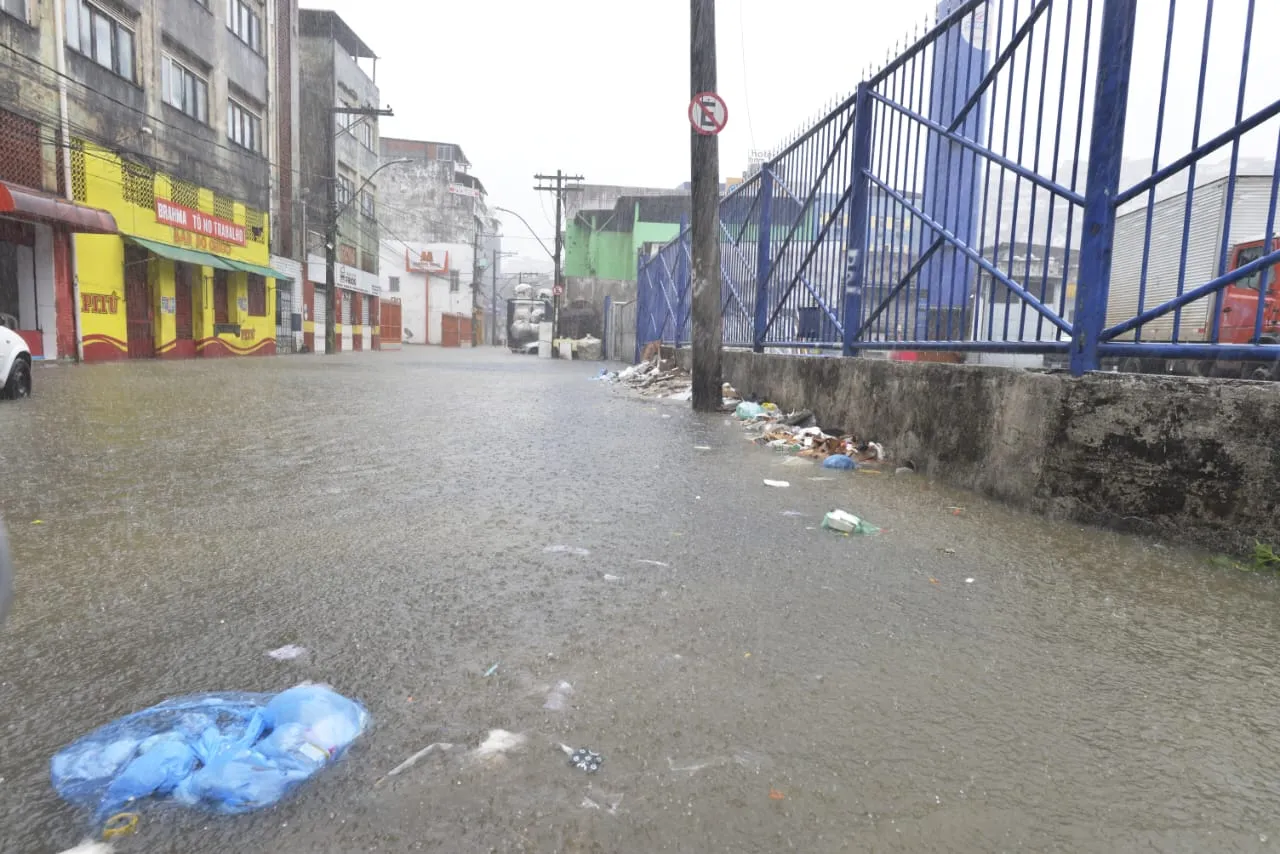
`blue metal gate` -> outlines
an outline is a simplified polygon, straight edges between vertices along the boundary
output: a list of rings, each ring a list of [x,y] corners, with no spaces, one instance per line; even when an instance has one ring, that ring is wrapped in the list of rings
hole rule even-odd
[[[939,350],[1056,355],[1078,375],[1119,357],[1274,361],[1280,357],[1280,317],[1266,299],[1280,255],[1275,238],[1280,121],[1280,60],[1254,46],[1255,35],[1280,30],[1280,4],[1193,0],[942,0],[936,25],[722,199],[720,209],[724,342],[731,347],[825,349],[853,356],[861,350]],[[690,339],[689,236],[687,230],[638,264],[637,350],[655,339],[680,347]],[[1224,341],[1223,309],[1228,297],[1254,324],[1234,322]],[[1251,239],[1260,247],[1248,256],[1232,256],[1232,247]],[[1216,176],[1211,200],[1204,184]]]

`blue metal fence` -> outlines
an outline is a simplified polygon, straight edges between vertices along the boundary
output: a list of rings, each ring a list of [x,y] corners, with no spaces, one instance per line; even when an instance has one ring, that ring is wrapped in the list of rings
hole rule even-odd
[[[720,208],[724,344],[757,350],[943,350],[1054,355],[1080,374],[1119,359],[1245,360],[1266,364],[1280,359],[1280,296],[1268,296],[1280,254],[1275,236],[1280,125],[1280,59],[1254,46],[1255,34],[1280,30],[1280,4],[1197,0],[943,0],[934,26],[723,198]],[[689,233],[638,261],[637,347],[657,339],[680,347],[689,341]]]

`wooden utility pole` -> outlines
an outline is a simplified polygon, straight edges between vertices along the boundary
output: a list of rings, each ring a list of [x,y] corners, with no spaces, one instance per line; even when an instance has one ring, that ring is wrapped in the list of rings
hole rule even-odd
[[[534,175],[535,179],[541,183],[533,189],[540,191],[552,191],[555,196],[555,215],[553,300],[553,340],[559,335],[558,316],[563,288],[562,275],[562,248],[563,244],[562,231],[564,192],[580,190],[579,186],[572,186],[570,182],[580,182],[584,178],[580,175],[565,175],[558,169],[555,175]]]
[[[717,411],[723,406],[721,353],[722,337],[719,202],[718,136],[700,131],[696,120],[691,131],[691,178],[692,334],[692,406],[695,411]],[[691,0],[691,97],[716,91],[717,81],[714,0]],[[691,109],[691,121],[700,118]]]

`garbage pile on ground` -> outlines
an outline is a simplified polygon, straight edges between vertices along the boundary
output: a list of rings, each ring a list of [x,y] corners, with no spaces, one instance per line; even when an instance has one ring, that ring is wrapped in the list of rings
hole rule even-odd
[[[724,383],[722,393],[725,405],[732,408],[737,418],[744,423],[754,442],[822,464],[826,469],[849,470],[875,466],[887,460],[885,448],[877,441],[865,441],[844,432],[829,433],[820,428],[813,411],[805,409],[785,414],[774,403],[739,400],[740,394],[728,383]],[[625,385],[646,396],[686,401],[691,399],[691,379],[688,373],[671,359],[663,359],[656,348],[646,348],[646,359],[621,371],[602,370],[592,379]]]
[[[137,827],[138,814],[127,811],[146,798],[170,798],[183,805],[226,814],[244,813],[274,804],[297,786],[339,758],[368,725],[368,713],[362,705],[320,684],[303,684],[277,694],[232,692],[198,694],[175,698],[110,722],[55,753],[49,766],[53,786],[64,800],[93,810],[93,823],[108,836]]]
[[[860,441],[856,436],[845,434],[830,434],[818,427],[814,414],[809,409],[783,414],[775,404],[744,401],[736,405],[735,415],[745,426],[755,444],[762,445],[822,464],[824,468],[849,470],[884,462],[887,455],[882,445],[873,441]]]

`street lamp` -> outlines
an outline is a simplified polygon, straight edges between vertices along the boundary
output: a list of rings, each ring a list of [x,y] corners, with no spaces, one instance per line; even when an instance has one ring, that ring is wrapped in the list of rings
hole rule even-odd
[[[499,211],[513,215],[522,222],[552,260],[556,262],[556,256],[546,245],[536,233],[532,227],[521,215],[514,211],[503,207],[494,206],[494,210]]]
[[[336,350],[336,286],[335,269],[339,218],[371,182],[380,171],[391,166],[414,162],[410,159],[403,158],[386,162],[380,165],[368,175],[360,186],[341,207],[337,206],[334,191],[337,179],[336,172],[329,184],[330,212],[326,226],[326,305],[325,334],[326,354],[334,354]]]

